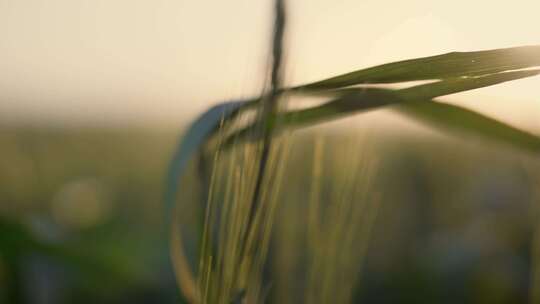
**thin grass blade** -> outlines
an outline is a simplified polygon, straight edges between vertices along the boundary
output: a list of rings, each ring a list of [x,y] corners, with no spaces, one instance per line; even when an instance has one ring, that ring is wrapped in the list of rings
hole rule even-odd
[[[164,201],[167,220],[167,227],[171,227],[171,251],[172,259],[177,279],[184,294],[188,298],[193,302],[197,297],[195,281],[193,274],[197,267],[196,262],[190,261],[188,257],[184,254],[184,238],[180,229],[178,221],[174,215],[176,197],[178,193],[180,181],[186,170],[189,163],[199,155],[201,150],[207,141],[219,128],[223,121],[229,119],[238,113],[238,111],[242,106],[246,105],[247,101],[234,101],[219,104],[209,109],[193,122],[181,139],[178,147],[173,156],[168,168]]]
[[[412,87],[397,91],[405,100],[427,100],[442,96],[471,90],[495,85],[506,82],[520,79],[540,75],[540,70],[536,69],[537,70],[529,70],[506,72],[478,77],[460,77],[447,79],[440,81]]]
[[[454,105],[444,103],[429,101],[419,101],[404,103],[395,106],[396,110],[405,115],[435,128],[462,135],[470,135],[498,142],[527,151],[535,153],[540,152],[540,138],[533,134],[519,129],[497,120],[468,109]]]
[[[518,47],[470,52],[453,52],[445,54],[401,61],[381,65],[341,75],[324,80],[301,86],[295,87],[296,90],[309,90],[332,89],[361,84],[390,83],[406,82],[410,81],[444,79],[465,76],[477,76],[497,73],[540,66],[540,45]]]

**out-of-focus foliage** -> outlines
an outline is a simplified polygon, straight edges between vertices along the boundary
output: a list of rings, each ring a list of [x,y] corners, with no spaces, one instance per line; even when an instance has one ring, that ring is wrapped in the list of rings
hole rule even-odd
[[[0,303],[114,303],[123,302],[152,303],[157,300],[171,302],[176,296],[171,269],[167,259],[160,190],[170,134],[143,130],[118,130],[42,128],[15,128],[3,127],[0,132],[0,247]]]
[[[370,303],[425,303],[444,302],[483,303],[506,303],[525,302],[531,289],[531,277],[536,271],[536,260],[530,253],[535,251],[537,186],[540,182],[540,164],[534,159],[516,150],[473,140],[465,141],[428,132],[410,133],[411,129],[400,127],[398,132],[372,129],[366,139],[358,142],[359,134],[331,130],[314,133],[302,131],[292,139],[290,156],[285,168],[287,180],[279,197],[277,236],[288,248],[272,258],[274,282],[272,289],[274,298],[286,292],[291,298],[278,298],[293,303],[303,295],[295,273],[301,273],[305,243],[299,242],[304,233],[303,210],[308,201],[312,170],[314,142],[323,137],[321,204],[329,204],[332,190],[339,186],[339,173],[350,169],[351,148],[364,146],[377,155],[379,172],[371,190],[380,194],[379,209],[365,257],[359,265],[359,285],[354,287],[354,299]],[[149,130],[87,130],[2,128],[0,132],[0,193],[2,221],[0,236],[0,302],[12,304],[16,290],[23,303],[177,303],[179,298],[169,263],[168,239],[163,220],[161,203],[164,168],[169,159],[176,132]],[[34,240],[51,247],[62,248],[92,264],[90,268],[78,263],[77,259],[51,255],[34,248]],[[68,206],[78,204],[78,193],[94,197],[82,199],[82,211],[89,203],[92,222],[81,215],[86,213]],[[180,199],[187,203],[193,200],[194,188],[181,190]],[[97,198],[108,201],[104,210],[96,212]],[[346,130],[350,120],[334,126],[339,130]],[[197,210],[181,214],[192,219]]]

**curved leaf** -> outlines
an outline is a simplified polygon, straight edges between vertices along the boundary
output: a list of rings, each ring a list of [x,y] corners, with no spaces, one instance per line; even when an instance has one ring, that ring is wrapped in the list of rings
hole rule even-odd
[[[169,165],[166,181],[165,198],[165,209],[168,223],[167,227],[171,227],[171,253],[173,257],[173,264],[178,281],[186,297],[193,301],[196,297],[196,292],[195,281],[193,274],[197,266],[190,262],[183,249],[184,243],[177,219],[173,216],[176,198],[180,181],[188,165],[198,154],[208,139],[219,127],[222,122],[236,115],[241,107],[249,103],[249,101],[234,101],[219,104],[211,108],[204,113],[192,123],[181,139],[178,147]]]
[[[196,119],[190,126],[182,137],[170,163],[168,168],[165,198],[165,209],[169,217],[167,222],[171,223],[172,210],[174,206],[174,202],[177,194],[179,182],[188,164],[197,154],[206,141],[219,127],[221,122],[228,119],[237,113],[240,107],[247,104],[247,101],[233,101],[219,104],[212,107]]]
[[[279,129],[304,127],[345,116],[394,104],[404,104],[417,101],[428,101],[434,98],[493,85],[522,78],[534,76],[540,74],[540,70],[527,70],[523,71],[507,72],[478,77],[458,77],[399,90],[368,88],[359,89],[355,88],[332,91],[339,97],[324,104],[306,109],[291,111],[274,115],[269,121],[269,127]],[[225,146],[229,145],[236,139],[249,139],[253,140],[258,138],[258,133],[254,131],[256,126],[252,124],[228,137],[224,142]]]

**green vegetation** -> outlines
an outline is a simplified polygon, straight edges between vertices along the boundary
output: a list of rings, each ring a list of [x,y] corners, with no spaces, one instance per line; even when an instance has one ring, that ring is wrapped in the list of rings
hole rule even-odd
[[[1,127],[0,132],[0,258],[0,303],[42,303],[39,301],[53,301],[57,303],[115,303],[131,298],[152,298],[167,302],[171,301],[175,294],[172,284],[173,277],[166,259],[166,245],[161,204],[162,175],[174,133],[142,129],[132,130]]]
[[[539,153],[540,138],[534,134],[442,99],[449,95],[535,76],[540,73],[540,45],[471,52],[457,52],[385,64],[294,87],[284,86],[282,60],[286,19],[283,1],[278,1],[268,79],[259,97],[216,104],[185,129],[178,148],[172,153],[176,132],[146,129],[127,130],[0,127],[0,303],[433,303],[538,303],[540,298]],[[395,114],[375,125],[360,118],[358,129],[343,119],[376,110]]]
[[[283,171],[291,147],[287,136],[277,137],[282,133],[370,110],[389,107],[408,117],[441,129],[491,140],[537,154],[540,147],[539,137],[473,111],[441,102],[439,97],[507,82],[540,74],[540,46],[528,46],[473,52],[458,52],[386,64],[356,71],[309,84],[288,88],[282,88],[281,62],[285,15],[283,1],[277,0],[275,19],[269,89],[258,98],[216,105],[195,121],[187,132],[170,166],[167,185],[166,203],[173,217],[172,228],[173,258],[180,287],[191,303],[253,303],[268,302],[281,293],[270,291],[273,282],[281,280],[272,277],[271,253],[279,257],[281,251],[291,249],[272,235],[286,215],[276,216],[283,183],[290,179]],[[372,171],[370,162],[359,166],[355,157],[349,159],[349,155],[359,155],[365,148],[351,149],[344,157],[348,162],[338,171],[328,175],[337,182],[335,188],[321,191],[321,148],[319,144],[315,149],[312,182],[308,187],[309,199],[295,219],[297,224],[305,227],[306,240],[296,240],[310,249],[302,251],[305,262],[300,274],[285,267],[274,272],[292,274],[300,284],[303,291],[299,302],[320,303],[352,303],[359,270],[358,264],[364,256],[370,229],[379,208],[372,190],[366,186],[371,177],[358,181],[356,177]],[[201,216],[187,220],[181,218],[187,207],[180,204],[173,214],[172,207],[177,197],[179,184],[189,163],[196,160],[202,193],[198,199]],[[298,109],[294,101],[303,96],[317,96],[328,100],[322,104]],[[429,81],[402,89],[393,89],[387,85],[415,81]],[[186,231],[194,232],[196,241],[185,246]],[[280,303],[294,296],[285,293],[279,296]],[[185,248],[196,248],[189,256]],[[327,191],[326,202],[322,204],[321,199]]]
[[[372,127],[373,116],[367,113],[363,124],[351,129],[351,119],[279,136],[277,146],[287,145],[281,187],[278,194],[265,277],[270,283],[269,302],[300,303],[308,290],[321,289],[306,277],[325,277],[337,260],[342,260],[346,276],[355,274],[355,282],[339,278],[329,282],[341,288],[330,292],[338,299],[353,285],[353,303],[430,303],[443,301],[469,303],[505,303],[526,302],[533,283],[529,279],[538,269],[531,255],[538,247],[533,243],[540,178],[538,160],[519,150],[484,141],[460,138],[426,130],[392,116]],[[12,230],[0,229],[0,303],[18,303],[5,298],[12,282],[19,282],[22,303],[35,303],[31,299],[43,296],[44,287],[56,303],[177,303],[177,289],[169,262],[169,237],[163,220],[162,193],[164,171],[178,131],[144,129],[122,130],[28,128],[24,129],[3,127],[0,132],[1,165],[0,174],[1,212],[3,221],[15,222],[44,244],[58,246],[82,257],[94,266],[89,268],[73,260],[38,251]],[[196,167],[192,161],[180,186],[178,204],[184,209],[177,215],[189,230],[183,229],[185,251],[195,262],[199,217],[202,207]],[[70,198],[75,210],[57,202],[63,192],[81,183],[90,186],[98,184],[107,195],[100,196],[110,208],[94,221],[74,221],[90,202],[75,195]],[[338,218],[325,216],[328,211],[310,209],[310,205],[326,206],[336,215],[339,209],[332,202],[359,208],[350,218],[361,218],[353,223],[343,221],[340,230],[358,229],[352,246],[346,233],[335,239],[330,229]],[[224,189],[231,153],[225,151],[221,156],[219,175],[215,188]],[[5,240],[6,235],[19,240],[18,264],[4,258],[6,251],[13,252],[13,243]],[[307,236],[315,234],[315,214],[320,214],[322,235],[308,244]],[[324,271],[307,271],[307,263],[322,262]],[[18,281],[9,273],[13,265],[22,265]],[[217,193],[212,200],[219,206],[225,202],[223,194]],[[341,249],[344,257],[337,252],[324,252],[333,249]],[[370,225],[366,218],[376,215]],[[237,144],[236,156],[242,151]]]

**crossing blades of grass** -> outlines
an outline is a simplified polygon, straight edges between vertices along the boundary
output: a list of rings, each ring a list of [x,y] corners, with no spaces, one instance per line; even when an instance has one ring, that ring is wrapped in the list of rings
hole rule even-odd
[[[523,71],[508,72],[479,77],[458,77],[399,90],[378,89],[374,88],[336,90],[335,94],[339,96],[333,100],[322,105],[306,109],[286,112],[275,115],[268,123],[269,128],[281,129],[305,127],[361,112],[395,104],[403,105],[403,112],[410,113],[414,117],[421,117],[424,122],[429,115],[434,115],[431,120],[438,121],[438,125],[449,125],[449,129],[457,129],[457,124],[461,123],[457,113],[461,113],[464,125],[458,129],[478,134],[480,133],[489,138],[497,138],[515,146],[529,150],[540,141],[538,137],[464,108],[459,108],[448,105],[444,105],[440,107],[434,106],[430,113],[428,105],[420,106],[415,102],[429,101],[434,98],[460,92],[498,84],[504,82],[537,75],[540,70],[527,70]],[[225,146],[230,145],[232,141],[245,139],[256,140],[258,134],[254,131],[255,125],[251,125],[231,135],[225,142]],[[471,122],[475,118],[479,119],[478,125]],[[409,102],[411,110],[407,111]],[[479,130],[472,130],[477,126]]]
[[[416,87],[400,93],[410,95],[419,94],[432,95],[430,99],[435,97],[491,85],[502,82],[537,75],[536,71],[503,72],[540,66],[540,45],[518,47],[470,52],[454,52],[440,55],[407,60],[377,66],[349,73],[313,83],[292,88],[282,89],[280,93],[335,89],[353,85],[362,84],[392,83],[422,80],[443,80],[437,83]],[[224,104],[216,106],[207,111],[190,129],[182,144],[183,148],[178,150],[177,156],[170,166],[170,180],[177,180],[178,172],[187,163],[181,155],[191,155],[197,150],[199,145],[212,135],[218,128],[218,122],[222,116],[225,124],[238,113],[257,104],[262,98],[258,98],[240,103]],[[326,112],[326,106],[324,110],[320,109],[308,112],[293,114],[301,120],[303,116],[315,115],[317,122]],[[199,128],[209,121],[214,121],[213,127]],[[382,105],[397,102],[397,99],[379,103]],[[231,109],[229,115],[220,114],[226,109]],[[341,109],[342,100],[334,104]],[[373,107],[377,107],[376,102],[372,102]],[[343,98],[351,100],[350,95]],[[365,108],[360,105],[359,109]]]
[[[308,84],[295,87],[282,89],[279,93],[308,93],[312,91],[320,91],[343,88],[351,85],[397,83],[402,82],[424,80],[444,80],[435,85],[418,87],[406,93],[412,95],[411,91],[424,90],[434,90],[432,95],[439,96],[491,85],[502,82],[537,75],[536,71],[524,71],[504,73],[510,71],[540,66],[540,45],[507,48],[469,52],[453,52],[445,54],[390,63],[368,68]],[[258,98],[246,102],[234,112],[241,112],[258,104],[263,98]],[[429,95],[429,91],[422,93]],[[437,90],[445,90],[441,93]],[[487,75],[492,76],[486,79]]]

